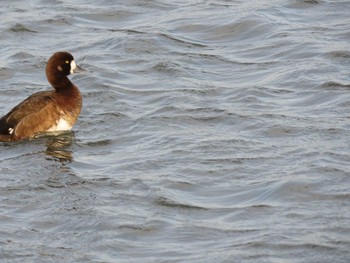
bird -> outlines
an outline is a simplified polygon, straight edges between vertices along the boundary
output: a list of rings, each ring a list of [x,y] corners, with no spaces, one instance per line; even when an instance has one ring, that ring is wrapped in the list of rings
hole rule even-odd
[[[77,66],[73,56],[69,53],[65,51],[61,51],[53,54],[49,59],[46,66],[46,76],[48,81],[54,89],[49,91],[41,91],[33,94],[16,106],[0,119],[0,142],[17,141],[34,137],[42,133],[69,130],[73,127],[77,120],[82,108],[82,97],[78,87],[69,80],[68,76],[76,71]]]

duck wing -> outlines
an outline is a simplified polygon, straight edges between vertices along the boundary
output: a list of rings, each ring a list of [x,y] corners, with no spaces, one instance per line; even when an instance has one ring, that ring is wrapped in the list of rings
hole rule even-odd
[[[29,137],[40,131],[44,131],[49,128],[50,124],[47,120],[51,120],[59,113],[53,102],[53,93],[50,91],[42,91],[44,92],[39,92],[32,95],[22,102],[13,108],[10,112],[0,119],[0,135],[10,136],[18,139]]]

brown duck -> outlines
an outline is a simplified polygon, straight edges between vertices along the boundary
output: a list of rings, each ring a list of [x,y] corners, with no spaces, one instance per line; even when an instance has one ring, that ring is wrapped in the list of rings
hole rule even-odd
[[[70,130],[76,122],[82,107],[82,98],[79,89],[69,80],[67,76],[73,73],[77,67],[73,57],[70,53],[64,52],[57,52],[49,58],[46,68],[46,75],[49,82],[55,90],[38,92],[32,95],[16,106],[8,113],[0,119],[0,141],[16,141],[34,136],[41,133],[56,131]]]

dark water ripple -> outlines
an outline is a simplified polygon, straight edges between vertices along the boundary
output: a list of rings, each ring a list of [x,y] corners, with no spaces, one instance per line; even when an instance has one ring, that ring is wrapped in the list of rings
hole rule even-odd
[[[44,73],[47,58],[56,50],[71,51],[85,72],[71,77],[84,94],[83,112],[73,132],[43,137],[20,143],[1,143],[0,156],[0,262],[328,262],[349,262],[349,158],[350,54],[349,1],[312,0],[236,1],[217,0],[205,1],[84,1],[34,0],[26,2],[5,0],[0,7],[1,23],[0,79],[1,83],[0,112],[4,113],[25,97],[48,86]]]

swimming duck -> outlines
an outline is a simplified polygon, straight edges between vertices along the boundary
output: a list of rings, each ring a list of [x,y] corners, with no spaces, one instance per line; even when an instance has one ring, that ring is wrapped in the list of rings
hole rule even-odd
[[[49,82],[55,90],[49,91],[43,91],[35,93],[16,106],[8,113],[0,119],[0,141],[16,141],[32,137],[38,134],[48,132],[70,130],[76,122],[82,107],[82,98],[79,89],[69,80],[67,76],[73,73],[77,67],[73,57],[69,52],[57,52],[49,58],[46,68],[46,75]]]

